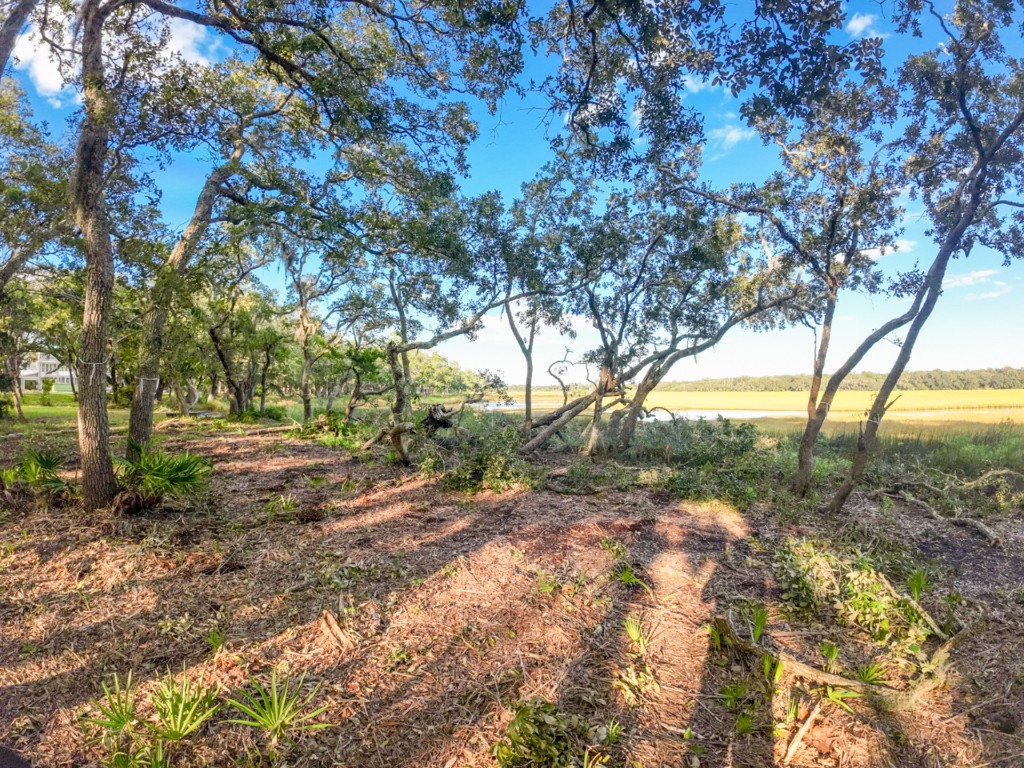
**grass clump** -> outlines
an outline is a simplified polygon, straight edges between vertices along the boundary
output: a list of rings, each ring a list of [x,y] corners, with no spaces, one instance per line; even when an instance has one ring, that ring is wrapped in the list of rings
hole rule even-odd
[[[745,509],[757,501],[771,496],[780,485],[781,474],[779,442],[761,435],[752,423],[737,423],[720,418],[715,420],[683,420],[646,424],[639,430],[635,441],[629,452],[634,458],[667,465],[670,470],[637,477],[636,481],[667,491],[680,498],[695,501],[718,499],[729,502],[739,509]]]
[[[201,679],[194,683],[184,674],[178,682],[169,671],[154,690],[151,701],[157,716],[157,724],[147,723],[147,727],[163,742],[179,742],[196,732],[212,717],[219,711],[220,707],[214,691],[205,685]]]
[[[313,722],[327,708],[310,709],[309,705],[318,693],[320,686],[316,686],[303,697],[302,690],[304,675],[293,684],[287,676],[280,682],[274,669],[268,685],[264,686],[255,679],[250,681],[254,692],[242,691],[240,699],[231,699],[227,702],[244,716],[229,722],[260,729],[266,733],[271,751],[275,748],[280,739],[291,733],[327,728],[330,724]]]
[[[137,695],[130,672],[124,682],[115,674],[112,684],[102,683],[103,699],[91,702],[96,715],[82,718],[82,725],[93,727],[92,742],[101,744],[108,753],[102,763],[113,768],[163,768],[171,765],[171,747],[197,733],[221,708],[214,690],[204,685],[201,679],[193,684],[184,674],[178,682],[169,671],[152,692],[149,701],[156,715],[156,723],[140,718],[137,712]]]

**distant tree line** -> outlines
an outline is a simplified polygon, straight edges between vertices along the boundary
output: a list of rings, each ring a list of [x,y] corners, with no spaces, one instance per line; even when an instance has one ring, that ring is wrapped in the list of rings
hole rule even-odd
[[[903,374],[897,389],[908,391],[921,390],[1024,389],[1024,368],[1003,367],[972,370],[947,371],[938,369],[926,371],[908,371]],[[811,381],[811,375],[790,374],[784,375],[749,377],[751,376],[680,382],[665,382],[661,388],[666,391],[708,392],[713,391],[762,392],[771,391],[807,391]],[[875,391],[883,384],[886,374],[871,372],[851,374],[845,381],[844,388],[855,391]]]

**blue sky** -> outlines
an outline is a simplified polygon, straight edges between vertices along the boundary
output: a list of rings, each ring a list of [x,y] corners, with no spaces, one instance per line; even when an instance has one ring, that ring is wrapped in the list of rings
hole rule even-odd
[[[1024,346],[1017,336],[1024,323],[1024,264],[1002,267],[1002,257],[979,249],[967,260],[952,263],[943,295],[916,348],[911,369],[1024,366]],[[546,135],[562,127],[557,119],[552,125],[541,97],[533,95],[524,99],[509,96],[495,117],[481,107],[473,109],[480,136],[469,151],[470,174],[460,182],[467,195],[497,189],[511,202],[522,183],[532,178],[550,157]],[[811,331],[802,327],[764,333],[735,330],[715,349],[678,365],[669,378],[681,379],[808,372],[812,358],[814,338]],[[694,86],[687,98],[703,113],[708,144],[704,151],[703,177],[722,187],[736,181],[758,181],[775,167],[775,151],[765,147],[738,116],[739,103],[720,88]],[[67,118],[78,108],[75,90],[64,87],[59,71],[44,49],[26,34],[15,50],[18,61],[13,73],[29,95],[38,119],[47,120],[55,137],[62,132]],[[467,367],[501,370],[511,384],[522,381],[526,369],[504,320],[496,314],[487,318],[477,340],[457,339],[438,349]],[[901,310],[899,302],[850,294],[841,299],[835,326],[830,368],[835,367],[871,329]],[[172,227],[181,228],[190,215],[205,168],[191,158],[183,157],[168,169],[154,174],[162,189],[165,218]],[[920,207],[908,200],[902,248],[879,259],[881,268],[895,270],[912,266],[919,259],[927,265],[933,245],[926,235]],[[228,49],[214,35],[185,21],[172,24],[171,46],[188,60],[201,64],[224,57]],[[537,384],[552,383],[543,372],[550,362],[562,358],[568,344],[577,355],[593,345],[594,333],[581,318],[575,325],[579,334],[575,341],[561,338],[551,329],[541,334],[536,349]],[[888,35],[890,26],[873,3],[851,3],[848,9],[847,36]],[[868,356],[859,370],[886,370],[898,351],[895,345],[884,341]],[[280,277],[273,271],[264,276],[269,285],[280,287]],[[544,64],[532,62],[530,76]]]

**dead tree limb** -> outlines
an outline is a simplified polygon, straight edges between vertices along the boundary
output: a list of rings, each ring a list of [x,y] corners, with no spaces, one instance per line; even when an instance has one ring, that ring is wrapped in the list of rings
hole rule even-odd
[[[913,710],[922,696],[942,685],[945,679],[945,666],[952,648],[968,634],[970,630],[964,630],[945,642],[936,649],[921,675],[906,689],[895,689],[888,686],[866,683],[862,681],[828,673],[804,663],[784,650],[773,652],[759,645],[740,638],[727,617],[717,616],[711,621],[722,640],[722,644],[738,652],[761,658],[768,656],[778,659],[794,675],[821,685],[844,688],[861,694],[870,705],[882,712],[904,712]]]

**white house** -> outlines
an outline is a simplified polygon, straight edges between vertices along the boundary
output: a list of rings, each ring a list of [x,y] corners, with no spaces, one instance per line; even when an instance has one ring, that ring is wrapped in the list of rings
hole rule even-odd
[[[35,389],[41,390],[43,378],[52,378],[56,386],[70,386],[72,382],[72,376],[77,385],[77,376],[65,366],[54,356],[44,353],[33,353],[27,357],[20,372],[23,389],[26,382],[31,381],[35,382]]]

